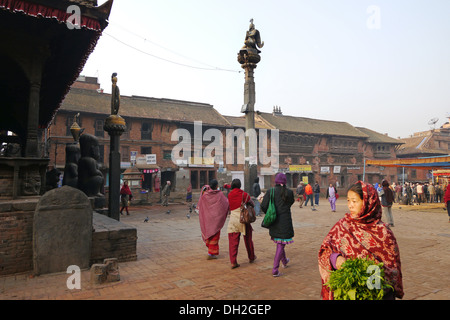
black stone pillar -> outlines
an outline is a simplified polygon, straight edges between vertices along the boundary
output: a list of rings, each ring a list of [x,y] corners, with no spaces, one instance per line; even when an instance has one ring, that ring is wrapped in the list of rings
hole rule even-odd
[[[40,83],[36,82],[32,82],[30,87],[29,108],[28,107],[27,133],[25,149],[25,157],[32,158],[38,158],[39,156],[38,133],[37,135],[39,120],[39,113],[40,87]]]
[[[105,120],[104,130],[107,131],[110,136],[109,172],[109,217],[118,221],[120,220],[120,177],[121,173],[120,162],[121,158],[120,151],[120,137],[126,129],[126,123],[124,119],[117,115],[111,115]]]

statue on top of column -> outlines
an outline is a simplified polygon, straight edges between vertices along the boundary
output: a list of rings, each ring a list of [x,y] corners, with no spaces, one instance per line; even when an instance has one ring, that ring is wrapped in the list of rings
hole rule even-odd
[[[120,104],[120,91],[118,86],[117,85],[117,73],[113,73],[111,78],[112,82],[112,91],[111,110],[111,115],[118,115]]]
[[[260,32],[256,29],[252,19],[251,18],[249,29],[246,33],[245,41],[243,46],[238,54],[238,60],[241,64],[245,64],[250,63],[255,64],[259,62],[260,58],[259,53],[261,53],[260,49],[264,47],[264,43],[261,39]]]
[[[264,44],[264,43],[261,39],[260,32],[256,29],[252,19],[251,18],[250,23],[249,29],[246,33],[246,37],[244,42],[245,44],[246,45],[242,48],[250,49],[254,49],[258,52],[256,53],[261,53],[261,51],[257,49],[259,48],[263,48]]]

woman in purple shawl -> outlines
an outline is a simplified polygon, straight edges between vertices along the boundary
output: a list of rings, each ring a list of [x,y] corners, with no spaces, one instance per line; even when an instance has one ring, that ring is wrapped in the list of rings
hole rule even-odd
[[[208,248],[208,260],[213,259],[217,259],[219,252],[219,246],[220,232],[223,227],[229,211],[229,204],[227,199],[221,191],[217,189],[218,185],[217,180],[211,180],[209,185],[203,186],[201,194],[198,204],[200,226],[202,234],[202,238]]]

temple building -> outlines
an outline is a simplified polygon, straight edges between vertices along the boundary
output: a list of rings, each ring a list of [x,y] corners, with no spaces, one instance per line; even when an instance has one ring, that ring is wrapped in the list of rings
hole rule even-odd
[[[36,259],[43,256],[36,252],[33,240],[37,234],[46,234],[45,230],[35,227],[35,209],[43,194],[47,191],[46,178],[49,162],[45,148],[46,134],[48,128],[70,88],[79,75],[102,33],[107,26],[113,0],[106,1],[102,6],[98,6],[96,0],[0,0],[0,60],[0,95],[2,99],[0,110],[0,199],[2,203],[0,211],[0,276],[4,275],[32,271],[35,265]],[[102,246],[93,240],[92,248]]]
[[[17,197],[43,194],[45,190],[45,174],[49,163],[42,145],[44,130],[53,119],[69,89],[80,73],[103,31],[108,24],[108,19],[113,1],[111,0],[99,7],[96,0],[58,0],[0,0],[0,36],[2,43],[0,50],[0,94],[2,98],[2,105],[0,109],[0,141],[2,145],[2,155],[0,159],[0,170],[3,176],[0,197]],[[68,10],[74,7],[74,11]]]

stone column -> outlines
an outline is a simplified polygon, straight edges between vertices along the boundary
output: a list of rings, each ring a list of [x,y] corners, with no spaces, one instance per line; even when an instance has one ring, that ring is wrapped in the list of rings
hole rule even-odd
[[[40,158],[39,149],[38,133],[40,105],[40,95],[42,76],[42,71],[45,59],[48,55],[48,53],[44,47],[40,46],[37,51],[31,54],[29,64],[30,62],[29,76],[30,82],[29,101],[27,119],[27,133],[24,154],[25,157],[30,158]]]
[[[124,119],[117,115],[111,115],[105,120],[104,130],[107,131],[110,136],[109,172],[109,217],[118,221],[120,220],[120,177],[121,173],[120,162],[121,158],[120,151],[120,136],[126,131],[126,123]]]
[[[120,91],[117,85],[117,73],[113,73],[111,78],[112,82],[111,112],[111,116],[108,117],[105,122],[104,129],[110,136],[109,174],[109,217],[119,221],[120,219],[120,177],[121,173],[120,162],[121,158],[120,151],[120,136],[126,131],[126,123],[124,119],[118,115],[120,104]]]
[[[241,66],[245,69],[244,99],[244,104],[245,110],[242,111],[245,113],[246,125],[245,150],[244,179],[244,188],[247,193],[250,193],[253,183],[257,176],[257,164],[250,162],[250,155],[252,155],[254,160],[255,154],[250,153],[250,139],[249,134],[251,130],[255,130],[255,121],[254,117],[255,113],[254,107],[255,105],[256,95],[254,77],[254,70],[256,67],[256,63],[246,63]]]
[[[38,158],[39,154],[38,133],[39,111],[40,89],[41,86],[39,82],[32,82],[30,86],[29,106],[28,111],[27,130],[27,134],[25,148],[25,157],[30,158]]]
[[[258,30],[256,30],[252,18],[249,29],[246,34],[245,43],[244,47],[239,51],[237,60],[245,71],[244,98],[244,103],[241,112],[245,113],[246,123],[245,154],[244,177],[244,190],[249,193],[257,176],[257,162],[255,163],[251,161],[250,155],[252,155],[252,160],[257,159],[257,146],[253,146],[254,150],[250,150],[250,141],[249,137],[250,131],[255,130],[255,121],[254,117],[255,113],[255,105],[256,97],[254,77],[254,70],[261,59],[258,48],[262,48],[264,44],[261,40],[260,34]],[[255,140],[253,143],[257,143]]]

